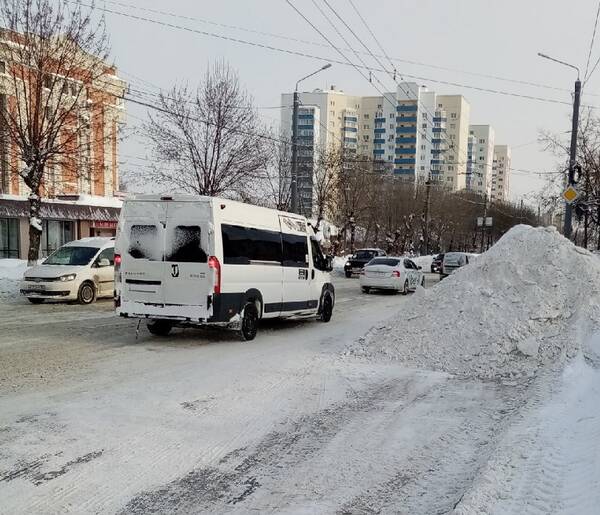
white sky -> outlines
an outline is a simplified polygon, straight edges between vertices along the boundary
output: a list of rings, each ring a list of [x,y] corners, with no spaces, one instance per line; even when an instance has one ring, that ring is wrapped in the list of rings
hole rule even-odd
[[[500,90],[570,103],[575,74],[573,70],[537,57],[538,50],[579,66],[584,74],[598,3],[594,0],[568,2],[557,0],[411,0],[353,0],[390,57],[460,70],[456,72],[400,62],[396,63],[398,73],[422,77],[418,82],[441,94],[463,94],[471,105],[471,123],[494,125],[497,143],[511,144],[514,168],[542,172],[554,170],[554,159],[535,143],[541,128],[558,132],[570,130],[570,106],[478,91],[467,86]],[[128,74],[134,75],[159,87],[168,88],[178,81],[199,82],[208,64],[223,57],[239,72],[241,80],[259,106],[279,106],[281,92],[292,91],[296,80],[321,66],[323,61],[264,49],[106,13],[114,60],[124,79],[132,82],[132,88],[157,90]],[[223,0],[219,2],[202,0],[98,0],[97,6],[194,29],[338,60],[343,60],[323,39],[283,0]],[[332,68],[305,82],[302,89],[325,88],[332,84],[351,94],[376,95],[378,91],[350,66],[334,64]],[[381,53],[347,0],[327,0],[374,53]],[[542,179],[529,173],[513,172],[511,179],[511,197],[516,200],[540,187]],[[301,11],[341,48],[345,46],[312,3],[307,0],[292,0]],[[123,169],[133,170],[145,162],[130,156],[150,156],[149,150],[135,137],[121,146]],[[600,106],[600,65],[586,86],[583,103]],[[128,103],[129,125],[136,125],[145,117],[146,109]],[[280,116],[277,109],[260,110],[266,124],[277,125]],[[545,88],[472,75],[477,73],[542,84]],[[395,91],[392,77],[376,73],[388,91]],[[600,26],[590,65],[600,57]],[[275,37],[217,25],[223,24],[280,35]],[[328,10],[323,0],[315,0],[340,27],[341,23]],[[346,30],[345,35],[356,49],[361,45]],[[434,80],[458,83],[465,86],[438,84]],[[284,38],[296,38],[320,44],[301,43]],[[139,9],[160,9],[164,14],[151,13]],[[372,58],[364,56],[366,63],[376,65]],[[350,52],[344,52],[356,63],[358,59]],[[166,13],[197,19],[175,18]]]

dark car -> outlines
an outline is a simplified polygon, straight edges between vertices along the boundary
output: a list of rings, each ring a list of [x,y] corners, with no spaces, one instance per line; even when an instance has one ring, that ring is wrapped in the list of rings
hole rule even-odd
[[[431,265],[431,273],[441,273],[444,258],[444,254],[438,254],[438,255],[434,257],[432,262]]]
[[[376,257],[387,256],[384,250],[373,248],[367,248],[365,249],[359,249],[351,256],[348,259],[344,266],[344,271],[347,278],[351,278],[353,274],[359,274],[363,267],[372,259]]]

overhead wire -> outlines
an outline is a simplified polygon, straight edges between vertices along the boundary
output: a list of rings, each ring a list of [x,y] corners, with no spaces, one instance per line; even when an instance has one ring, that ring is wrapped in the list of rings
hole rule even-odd
[[[591,56],[593,48],[597,29],[598,21],[600,14],[600,0],[599,0],[597,9],[596,14],[593,32],[590,44],[589,49],[586,65],[584,76],[584,83],[587,79],[588,73]]]

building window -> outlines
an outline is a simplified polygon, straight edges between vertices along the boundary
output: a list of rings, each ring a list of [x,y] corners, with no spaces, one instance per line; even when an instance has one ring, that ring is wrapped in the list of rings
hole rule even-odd
[[[47,256],[65,244],[73,240],[74,240],[74,225],[72,221],[50,220],[44,220],[42,228],[41,245],[42,249],[42,256]]]
[[[334,117],[335,117],[335,111],[331,110],[330,113],[331,116]]]
[[[369,119],[369,114],[364,114],[364,119]]]
[[[369,142],[369,136],[367,135],[363,135],[363,141],[367,142],[368,140]]]
[[[451,113],[450,116],[452,119],[456,119],[457,117],[457,113]]]
[[[389,125],[389,128],[392,129],[394,128],[394,124],[393,123]]]
[[[426,145],[421,145],[421,150],[425,150],[426,149]]]
[[[423,123],[425,124],[422,124],[422,128],[425,129],[427,129],[427,123]]]
[[[12,258],[16,259],[19,258],[19,220],[16,218],[0,218],[0,258]]]
[[[456,124],[450,124],[450,129],[454,129],[456,128]]]
[[[371,127],[367,124],[366,124],[364,125],[363,126],[364,129],[368,129]]]

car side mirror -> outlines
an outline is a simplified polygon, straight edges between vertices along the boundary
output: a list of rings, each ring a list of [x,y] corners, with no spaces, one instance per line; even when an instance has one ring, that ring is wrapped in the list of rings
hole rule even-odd
[[[102,258],[97,261],[97,265],[99,268],[111,266],[110,260],[106,258]]]
[[[418,270],[422,270],[422,266],[418,266],[418,268],[417,266]]]

